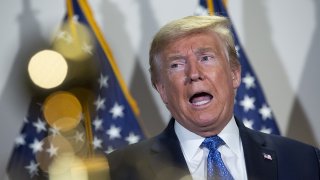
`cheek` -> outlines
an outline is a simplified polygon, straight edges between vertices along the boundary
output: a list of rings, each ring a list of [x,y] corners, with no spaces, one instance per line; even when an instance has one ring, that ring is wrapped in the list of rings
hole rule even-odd
[[[167,83],[170,88],[178,88],[184,85],[185,81],[185,74],[181,71],[179,72],[168,72],[166,76],[166,81],[169,83]]]
[[[166,92],[168,100],[169,101],[171,101],[173,103],[177,103],[184,95],[185,87],[184,82],[185,81],[181,79],[183,78],[178,77],[174,75],[170,77],[167,79],[167,83],[165,85]]]
[[[224,69],[220,67],[214,67],[206,69],[206,75],[210,81],[214,82],[216,84],[222,84],[226,83],[228,78],[227,79],[227,75]]]
[[[230,95],[230,92],[233,91],[233,83],[231,75],[227,73],[229,71],[222,68],[217,68],[209,70],[206,74],[211,84],[215,92],[219,94]]]
[[[172,98],[177,98],[180,94],[181,96],[181,92],[183,88],[177,80],[176,82],[174,78],[170,80],[169,81],[171,82],[167,83],[166,87],[166,91],[169,97],[170,95],[171,97]]]

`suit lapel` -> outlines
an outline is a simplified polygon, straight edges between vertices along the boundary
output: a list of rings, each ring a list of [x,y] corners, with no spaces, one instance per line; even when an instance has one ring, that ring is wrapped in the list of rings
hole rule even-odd
[[[174,130],[174,121],[175,120],[171,119],[167,127],[161,135],[157,138],[155,142],[151,147],[151,154],[149,159],[151,167],[156,175],[156,179],[191,179],[191,177],[185,160],[181,149],[180,144]]]
[[[150,148],[151,152],[149,158],[151,168],[156,176],[155,180],[156,179],[192,179],[185,160],[177,137],[174,131],[174,121],[175,120],[171,119],[167,127],[161,135],[157,137],[157,138]],[[245,160],[248,179],[260,179],[258,180],[267,179],[277,179],[277,156],[274,150],[269,147],[265,140],[260,134],[253,131],[245,127],[240,121],[236,119],[237,125],[238,125],[243,147]]]
[[[240,121],[236,120],[238,125],[243,147],[245,160],[248,179],[277,179],[277,157],[275,151],[269,148],[264,138],[260,134],[253,131],[245,127]]]

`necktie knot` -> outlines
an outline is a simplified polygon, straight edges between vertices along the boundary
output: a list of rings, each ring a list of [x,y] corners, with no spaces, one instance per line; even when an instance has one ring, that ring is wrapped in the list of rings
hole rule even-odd
[[[213,151],[213,152],[217,150],[221,145],[225,144],[225,143],[219,136],[215,135],[216,136],[213,136],[205,138],[206,139],[202,142],[201,147],[206,147],[206,148],[210,150],[208,151]]]

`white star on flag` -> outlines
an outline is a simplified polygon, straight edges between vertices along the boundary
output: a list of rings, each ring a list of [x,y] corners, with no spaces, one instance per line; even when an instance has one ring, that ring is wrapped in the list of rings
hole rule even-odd
[[[43,147],[43,142],[41,141],[39,141],[35,138],[33,143],[28,146],[32,149],[32,150],[34,154],[38,152],[41,152],[43,150],[42,145]]]
[[[107,151],[106,149],[105,153],[108,154],[114,151],[115,150],[112,146],[108,146]]]
[[[25,143],[25,139],[26,135],[22,134],[20,134],[15,140],[15,144],[16,146],[25,145],[26,141]]]
[[[252,120],[250,120],[246,118],[244,118],[243,123],[245,126],[251,129],[253,129],[253,127],[254,121]]]
[[[135,133],[130,133],[128,137],[125,138],[126,142],[127,140],[129,144],[133,144],[138,142],[140,138],[140,137],[134,134]]]
[[[66,33],[65,31],[59,31],[56,37],[58,38],[56,39],[65,39]]]
[[[94,147],[94,149],[101,148],[102,148],[102,140],[96,137],[94,137],[94,139],[92,143]]]
[[[93,122],[93,124],[95,128],[96,131],[99,130],[103,129],[102,128],[102,126],[103,120],[97,116],[96,117]]]
[[[107,135],[109,135],[109,138],[112,140],[116,138],[121,138],[121,137],[120,133],[121,129],[113,125],[111,125],[111,126],[106,132]]]
[[[79,16],[77,15],[73,15],[72,20],[74,23],[79,23]]]
[[[243,106],[245,112],[248,112],[250,109],[253,110],[255,109],[254,102],[255,102],[255,98],[254,97],[250,97],[246,95],[245,94],[244,98],[240,103],[241,106]]]
[[[115,102],[114,106],[112,108],[109,112],[112,114],[112,118],[115,119],[118,117],[123,117],[124,114],[123,113],[124,107],[120,105],[116,102]]]
[[[74,41],[72,36],[68,33],[66,33],[64,38],[65,42],[67,42],[69,44],[73,43],[73,41]]]
[[[82,47],[82,50],[87,53],[91,55],[94,53],[92,53],[93,47],[92,46],[86,43],[84,43]]]
[[[242,77],[242,81],[245,85],[246,89],[254,88],[255,86],[255,78],[248,73],[246,73],[246,75],[243,79]]]
[[[60,39],[64,40],[67,44],[71,44],[73,42],[73,38],[72,37],[68,32],[64,31],[60,31],[57,36],[58,39]]]
[[[99,95],[97,99],[94,103],[94,104],[96,107],[96,111],[97,111],[101,109],[105,109],[105,105],[104,102],[105,104],[105,99],[100,97]]]
[[[50,156],[50,158],[57,155],[58,147],[54,147],[52,143],[50,144],[50,148],[49,148],[45,151],[48,152]]]
[[[37,133],[40,133],[42,131],[46,132],[47,130],[45,126],[45,123],[42,121],[41,120],[39,117],[36,123],[33,123],[33,125],[36,129]]]
[[[261,132],[269,134],[273,131],[272,130],[271,128],[267,128],[264,126],[263,125],[260,131]]]
[[[271,108],[269,108],[266,104],[262,104],[264,105],[259,109],[259,113],[262,115],[262,119],[265,120],[269,118],[270,120],[272,116],[272,113]]]
[[[30,175],[31,179],[32,177],[33,179],[34,175],[38,175],[38,169],[39,163],[35,163],[32,159],[30,163],[27,167],[26,165],[25,167],[28,171]]]
[[[84,142],[83,136],[84,138],[84,133],[82,132],[76,131],[76,133],[74,137],[77,144],[79,142]]]
[[[61,135],[60,130],[61,129],[54,124],[49,130],[49,131],[53,136],[54,137],[58,135]]]
[[[101,74],[99,79],[98,82],[99,80],[100,89],[103,87],[107,88],[108,86],[108,81],[109,77],[107,76],[103,76],[103,74]]]

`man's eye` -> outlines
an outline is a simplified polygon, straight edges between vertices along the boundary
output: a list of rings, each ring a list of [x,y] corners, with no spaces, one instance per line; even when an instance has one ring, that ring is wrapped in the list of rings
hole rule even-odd
[[[184,67],[184,63],[182,62],[173,62],[173,63],[169,65],[169,68],[172,70],[179,70],[183,68]]]
[[[172,69],[178,68],[179,65],[177,64],[171,64],[170,67]]]
[[[201,61],[208,61],[213,59],[213,57],[211,56],[203,56],[202,58],[201,56]]]

